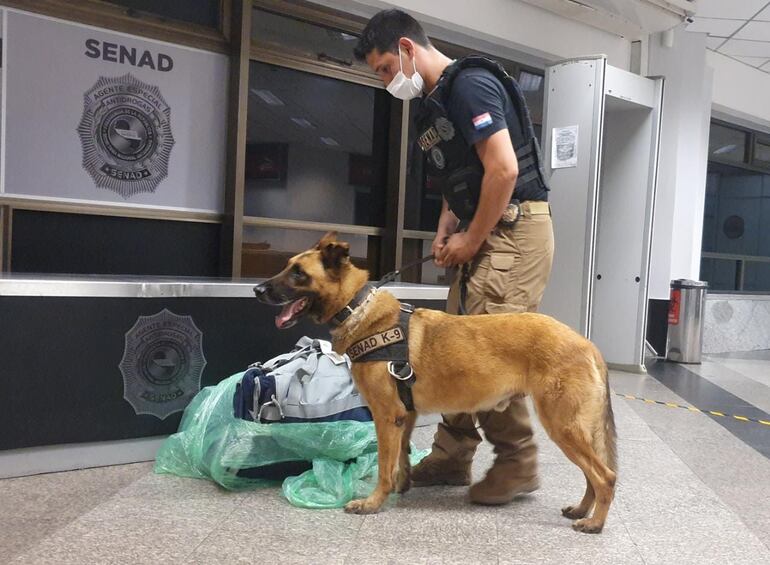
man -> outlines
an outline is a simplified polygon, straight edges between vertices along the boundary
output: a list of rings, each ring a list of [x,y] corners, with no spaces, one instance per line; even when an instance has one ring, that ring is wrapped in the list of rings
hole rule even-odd
[[[375,15],[368,23],[354,52],[358,60],[364,60],[378,74],[391,94],[403,100],[424,96],[416,120],[420,144],[431,181],[441,188],[444,199],[433,249],[437,266],[460,267],[450,290],[447,312],[458,313],[460,301],[468,314],[536,311],[552,267],[553,233],[539,149],[519,87],[498,65],[486,59],[470,57],[454,62],[433,47],[417,20],[400,10],[386,10]],[[517,495],[538,489],[536,453],[528,411],[524,399],[516,399],[505,411],[463,415],[445,415],[437,430],[431,454],[411,471],[414,486],[470,484],[471,460],[481,439],[475,421],[495,448],[496,460],[484,479],[470,488],[470,500],[482,504],[505,504]]]

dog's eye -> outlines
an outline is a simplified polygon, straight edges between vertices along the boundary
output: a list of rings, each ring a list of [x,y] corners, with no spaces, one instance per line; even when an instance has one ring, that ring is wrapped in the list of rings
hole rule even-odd
[[[298,265],[294,265],[292,268],[291,272],[291,276],[293,279],[298,281],[307,279],[307,276]]]

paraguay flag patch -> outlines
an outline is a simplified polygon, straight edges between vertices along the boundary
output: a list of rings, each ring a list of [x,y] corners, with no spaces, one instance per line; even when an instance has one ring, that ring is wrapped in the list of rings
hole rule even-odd
[[[489,112],[484,113],[477,116],[472,119],[473,124],[476,130],[482,129],[492,124],[492,119]]]

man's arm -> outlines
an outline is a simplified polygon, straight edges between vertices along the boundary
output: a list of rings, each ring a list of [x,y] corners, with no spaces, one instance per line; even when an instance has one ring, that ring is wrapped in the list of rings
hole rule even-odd
[[[475,148],[484,168],[480,197],[477,209],[467,231],[452,235],[439,253],[436,263],[440,266],[450,267],[468,262],[477,252],[499,220],[511,199],[518,175],[518,164],[508,129],[503,129],[476,143]]]

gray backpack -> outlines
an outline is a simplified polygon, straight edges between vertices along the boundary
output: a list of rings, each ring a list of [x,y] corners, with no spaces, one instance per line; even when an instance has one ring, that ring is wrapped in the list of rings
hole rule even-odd
[[[334,352],[329,341],[301,337],[291,352],[273,358],[266,362],[252,364],[244,374],[236,389],[234,400],[234,411],[236,417],[263,423],[324,422],[343,420],[372,421],[371,412],[353,383],[349,358]]]

